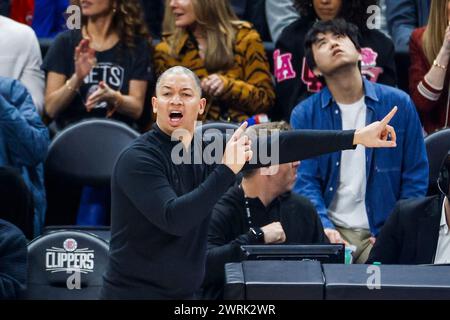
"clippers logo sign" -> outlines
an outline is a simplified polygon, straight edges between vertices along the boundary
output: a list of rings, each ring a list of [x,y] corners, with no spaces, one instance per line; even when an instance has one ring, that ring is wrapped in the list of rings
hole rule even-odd
[[[63,241],[63,248],[59,248],[53,247],[49,249],[46,249],[46,271],[50,271],[51,273],[62,272],[66,272],[68,273],[75,270],[81,273],[86,274],[94,271],[94,251],[87,248],[79,249],[75,239],[70,238]]]

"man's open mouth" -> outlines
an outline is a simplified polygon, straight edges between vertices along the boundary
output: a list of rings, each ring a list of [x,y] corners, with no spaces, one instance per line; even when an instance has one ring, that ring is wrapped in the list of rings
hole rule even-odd
[[[169,115],[169,117],[171,120],[175,120],[175,121],[180,119],[184,116],[183,115],[181,111],[171,111]]]

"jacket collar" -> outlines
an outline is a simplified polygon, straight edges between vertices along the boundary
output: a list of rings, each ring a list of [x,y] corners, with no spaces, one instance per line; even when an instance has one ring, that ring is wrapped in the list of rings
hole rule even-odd
[[[364,77],[362,77],[363,81],[363,84],[364,96],[367,98],[376,102],[380,101],[379,100],[378,96],[375,89],[375,85]],[[325,108],[331,105],[331,102],[335,101],[328,87],[325,87],[321,92],[321,108]]]

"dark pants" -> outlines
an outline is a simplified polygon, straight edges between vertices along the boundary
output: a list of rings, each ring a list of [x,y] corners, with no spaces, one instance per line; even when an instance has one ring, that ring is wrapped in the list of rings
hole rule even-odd
[[[6,167],[0,167],[0,218],[10,222],[18,227],[28,239],[33,239],[34,213],[34,209],[33,196],[17,169]]]

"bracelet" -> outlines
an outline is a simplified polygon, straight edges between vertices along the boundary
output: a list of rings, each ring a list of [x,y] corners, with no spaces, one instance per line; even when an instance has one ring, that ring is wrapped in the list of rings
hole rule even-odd
[[[434,66],[444,70],[446,70],[446,66],[442,65],[441,65],[436,61],[438,60],[434,60],[433,65]]]

